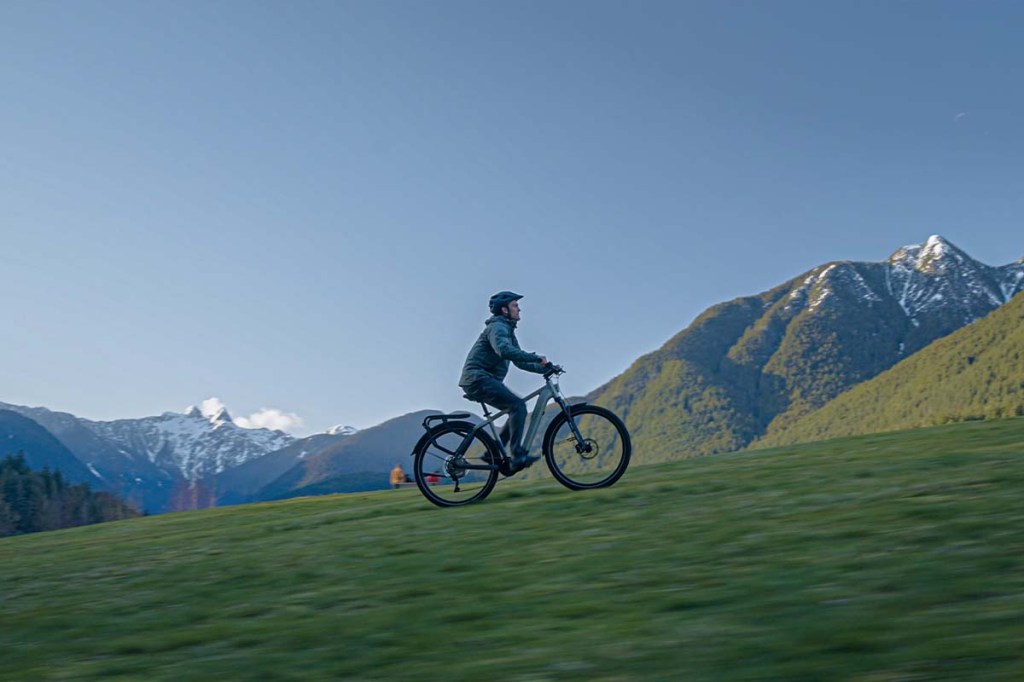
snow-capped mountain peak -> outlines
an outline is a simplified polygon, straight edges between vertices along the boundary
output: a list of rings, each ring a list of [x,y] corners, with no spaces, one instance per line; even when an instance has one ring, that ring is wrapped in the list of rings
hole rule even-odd
[[[221,406],[212,415],[208,412],[204,413],[200,408],[194,405],[190,405],[184,412],[184,416],[191,419],[199,419],[215,427],[225,424],[232,424],[236,425],[226,407]],[[165,413],[165,415],[170,415],[175,413]]]
[[[336,425],[329,428],[326,432],[329,435],[352,435],[359,431],[354,427],[346,425]]]
[[[226,407],[222,407],[210,418],[210,422],[215,425],[226,423],[234,423]]]
[[[887,262],[887,282],[889,290],[910,319],[916,323],[920,314],[939,309],[963,319],[963,323],[971,322],[1003,303],[1021,289],[1024,271],[1018,263],[1000,267],[991,267],[974,260],[940,235],[932,235],[924,244],[904,246],[896,251]]]
[[[835,262],[819,266],[795,280],[783,307],[787,315],[794,316],[803,312],[816,313],[827,310],[833,315],[845,305],[863,309],[878,306],[882,309],[895,303],[913,328],[927,328],[920,338],[922,343],[933,339],[937,329],[949,332],[978,319],[1004,303],[1024,288],[1024,261],[1002,266],[990,266],[975,260],[940,235],[932,235],[924,243],[906,245],[896,250],[889,259],[881,263]],[[910,339],[907,343],[914,348],[920,348]]]
[[[923,273],[936,274],[942,274],[952,267],[967,264],[980,265],[957,247],[940,235],[931,235],[924,244],[914,244],[901,247],[889,258],[889,264],[893,267],[912,270]]]
[[[289,445],[295,438],[281,431],[242,428],[235,424],[224,408],[208,419],[191,407],[186,413],[167,412],[159,416],[106,422],[95,422],[82,419],[81,423],[96,435],[113,443],[127,453],[138,453],[160,468],[179,472],[186,480],[195,481],[205,476],[221,472]]]
[[[943,271],[954,263],[962,264],[970,260],[963,252],[939,235],[931,235],[922,249],[917,266],[918,270],[927,272],[932,271],[939,272]]]

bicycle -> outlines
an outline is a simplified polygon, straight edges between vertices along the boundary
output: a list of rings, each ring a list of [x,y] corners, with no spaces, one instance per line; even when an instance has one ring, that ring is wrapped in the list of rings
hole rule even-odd
[[[585,403],[568,404],[560,390],[558,378],[565,370],[554,364],[544,375],[545,384],[524,399],[537,398],[522,445],[528,452],[546,416],[548,404],[553,398],[559,408],[548,423],[542,443],[542,453],[548,469],[559,483],[573,490],[595,489],[610,486],[620,479],[629,464],[632,446],[628,431],[619,417],[605,408]],[[485,417],[480,423],[470,423],[471,413],[463,412],[427,416],[423,421],[424,433],[413,449],[415,482],[426,499],[440,507],[460,506],[483,500],[494,488],[500,475],[508,477],[519,472],[512,469],[510,455],[494,427],[494,422],[509,412],[504,410],[491,414],[484,403],[480,403]],[[477,401],[464,394],[465,399]]]

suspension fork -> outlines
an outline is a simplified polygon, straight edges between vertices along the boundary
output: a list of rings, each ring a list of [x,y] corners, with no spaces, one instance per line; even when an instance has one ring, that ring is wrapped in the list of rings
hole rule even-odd
[[[571,431],[576,440],[576,449],[578,453],[582,453],[585,447],[584,439],[575,421],[567,403],[560,392],[555,393],[554,398],[562,410],[565,415]]]

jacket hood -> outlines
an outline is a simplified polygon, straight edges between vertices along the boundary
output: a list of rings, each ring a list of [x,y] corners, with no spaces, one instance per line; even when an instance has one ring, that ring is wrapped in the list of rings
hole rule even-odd
[[[485,327],[499,322],[504,323],[508,325],[514,329],[517,327],[517,323],[511,320],[504,316],[500,315],[494,315],[488,318],[485,323]]]

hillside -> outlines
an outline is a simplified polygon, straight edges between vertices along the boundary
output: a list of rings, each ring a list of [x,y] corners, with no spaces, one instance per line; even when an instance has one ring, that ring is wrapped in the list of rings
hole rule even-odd
[[[140,514],[133,508],[106,492],[93,492],[87,484],[72,484],[58,471],[47,468],[34,472],[28,465],[25,457],[20,454],[0,457],[0,537],[53,530],[135,517]]]
[[[940,338],[990,313],[1024,286],[1024,263],[993,267],[979,263],[941,237],[933,236],[924,244],[901,247],[884,263],[837,262],[823,265],[765,292],[712,306],[658,350],[638,359],[626,372],[590,394],[587,399],[609,407],[625,418],[633,436],[636,456],[641,463],[738,450],[759,437],[781,430],[855,385],[872,378]]]
[[[294,500],[164,515],[79,529],[0,540],[0,649],[0,679],[214,679],[677,680],[831,679],[866,680],[1015,680],[1024,677],[1019,648],[1024,607],[1024,515],[1018,500],[1024,481],[1024,418],[970,423],[634,468],[612,489],[575,494],[550,482],[501,484],[484,504],[460,510],[434,510],[414,489]]]
[[[10,410],[0,409],[0,457],[24,453],[26,465],[34,470],[40,471],[45,468],[54,471],[60,471],[66,480],[76,483],[85,483],[95,486],[102,484],[102,479],[81,462],[56,438],[46,429],[34,420]]]
[[[768,446],[940,424],[948,422],[1007,416],[1024,416],[1024,295],[1019,295],[981,320],[938,341],[879,376],[854,388],[785,429],[765,436],[758,445]]]
[[[227,504],[238,504],[254,501],[260,490],[274,481],[304,460],[336,446],[349,437],[351,432],[332,434],[327,433],[317,434],[298,440],[283,448],[224,471],[209,481],[203,483],[215,489],[215,506]],[[385,487],[378,484],[377,489]]]
[[[398,462],[411,472],[411,450],[423,433],[422,420],[430,414],[437,414],[436,410],[424,410],[400,416],[373,427],[343,437],[307,457],[295,461],[293,465],[258,491],[253,498],[259,500],[270,500],[305,495],[357,491],[388,487],[388,471]]]

